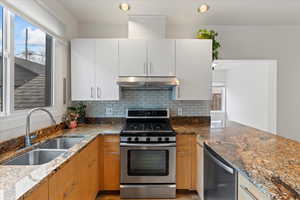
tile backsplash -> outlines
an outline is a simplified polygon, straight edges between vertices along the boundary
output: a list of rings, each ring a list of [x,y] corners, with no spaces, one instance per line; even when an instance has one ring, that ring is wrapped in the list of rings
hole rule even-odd
[[[125,117],[126,113],[126,109],[131,108],[169,108],[171,112],[171,116],[178,116],[178,108],[182,108],[182,116],[210,116],[210,101],[176,101],[172,100],[172,90],[141,90],[125,89],[121,92],[121,96],[119,101],[83,101],[87,106],[87,117]],[[72,102],[75,104],[78,102]]]

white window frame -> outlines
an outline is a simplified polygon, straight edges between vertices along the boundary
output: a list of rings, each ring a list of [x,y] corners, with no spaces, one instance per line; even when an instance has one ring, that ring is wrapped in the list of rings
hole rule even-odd
[[[43,107],[43,108],[47,109],[51,112],[55,112],[55,79],[55,36],[49,33],[31,20],[21,15],[14,11],[10,11],[10,9],[6,7],[2,4],[0,4],[3,8],[3,39],[3,82],[4,80],[3,92],[4,96],[3,101],[3,112],[0,111],[0,119],[5,118],[10,118],[19,117],[25,115],[31,109],[19,110],[14,110],[14,71],[15,59],[14,48],[15,50],[14,41],[14,19],[15,15],[17,15],[46,33],[52,37],[52,54],[51,58],[52,62],[51,71],[51,106]]]

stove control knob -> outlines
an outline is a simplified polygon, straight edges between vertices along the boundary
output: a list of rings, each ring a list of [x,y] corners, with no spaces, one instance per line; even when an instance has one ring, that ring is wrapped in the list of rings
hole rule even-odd
[[[138,139],[136,136],[135,141],[139,141],[139,137]]]
[[[133,139],[129,137],[127,140],[130,141]]]
[[[169,138],[167,137],[166,136],[165,141],[169,141]]]
[[[150,140],[149,136],[147,139],[146,137],[146,141],[149,142]]]
[[[162,141],[162,138],[160,137],[159,136],[158,141]]]

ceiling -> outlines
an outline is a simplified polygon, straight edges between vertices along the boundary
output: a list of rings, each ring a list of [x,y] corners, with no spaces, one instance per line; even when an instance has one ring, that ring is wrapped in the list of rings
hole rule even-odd
[[[215,25],[300,25],[300,0],[286,0],[282,1],[276,0],[58,0],[63,4],[66,9],[70,11],[77,20],[81,23],[117,24],[127,24],[128,15],[165,15],[168,19],[168,24],[192,24]],[[210,5],[210,10],[206,13],[201,14],[197,13],[197,7],[203,3]],[[125,13],[118,9],[118,5],[123,2],[126,2],[130,4],[131,8],[129,12]]]

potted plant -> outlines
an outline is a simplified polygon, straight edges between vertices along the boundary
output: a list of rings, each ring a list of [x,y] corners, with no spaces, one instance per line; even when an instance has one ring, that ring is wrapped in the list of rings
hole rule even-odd
[[[71,107],[68,107],[68,110],[75,112],[79,115],[78,120],[79,123],[85,123],[86,112],[86,108],[87,106],[81,102],[76,105]]]
[[[76,112],[69,110],[68,110],[64,116],[63,119],[68,127],[68,128],[72,129],[73,128],[77,128],[77,120],[79,116],[80,115]]]
[[[197,34],[197,38],[200,39],[211,39],[213,43],[212,46],[213,51],[213,55],[212,55],[214,60],[217,59],[218,59],[219,54],[218,50],[221,46],[221,45],[216,39],[216,38],[218,35],[218,33],[212,30],[201,29],[199,30],[198,30]]]

